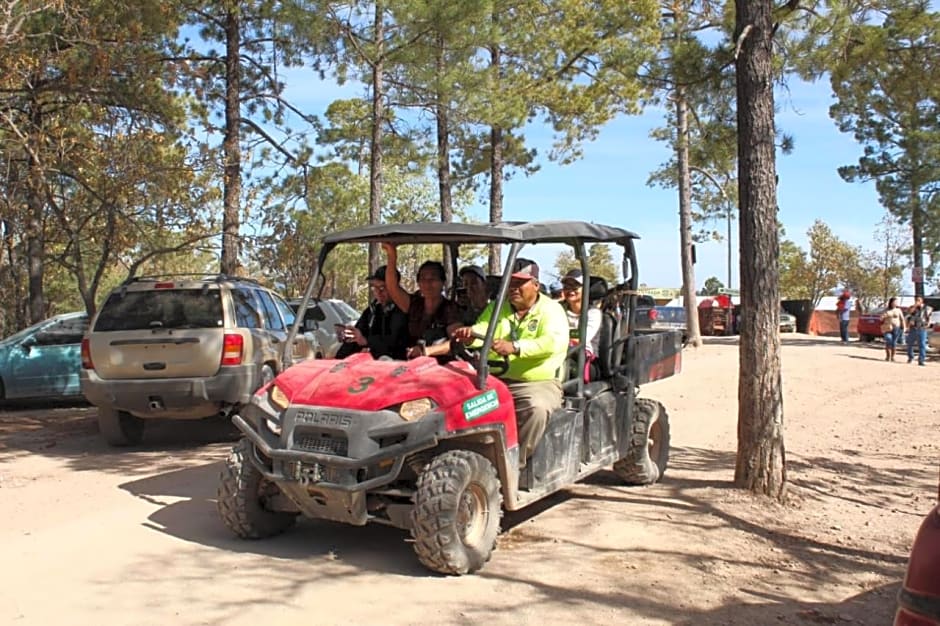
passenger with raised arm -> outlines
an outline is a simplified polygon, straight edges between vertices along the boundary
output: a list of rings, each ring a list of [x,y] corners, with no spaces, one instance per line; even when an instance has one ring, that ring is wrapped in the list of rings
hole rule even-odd
[[[408,349],[407,358],[414,358],[426,354],[424,347],[447,341],[447,327],[459,321],[459,312],[454,302],[444,297],[445,269],[439,261],[427,260],[419,267],[417,279],[418,291],[412,294],[407,293],[399,284],[387,283],[389,297],[401,311],[408,315]],[[397,268],[397,247],[393,244],[383,241],[382,246],[386,253],[389,268]]]

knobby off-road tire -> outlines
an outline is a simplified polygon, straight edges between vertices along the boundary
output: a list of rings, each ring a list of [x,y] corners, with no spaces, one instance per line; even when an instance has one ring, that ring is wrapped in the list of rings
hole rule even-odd
[[[499,479],[493,466],[486,458],[476,453],[464,450],[443,452],[430,462],[418,478],[412,520],[412,533],[415,551],[421,563],[433,571],[444,574],[462,575],[480,570],[491,556],[499,530],[502,498]]]
[[[217,507],[224,524],[237,536],[244,539],[259,539],[281,534],[296,523],[297,513],[280,512],[268,510],[265,505],[266,498],[277,494],[277,487],[260,473],[249,458],[251,443],[243,438],[233,448],[222,470],[217,497]]]
[[[134,416],[127,412],[105,407],[97,407],[99,431],[107,443],[113,446],[121,447],[139,444],[143,437],[145,422],[142,418]]]
[[[625,457],[614,464],[613,469],[628,485],[647,485],[656,483],[665,472],[668,464],[670,435],[668,416],[664,406],[657,401],[645,398],[636,398],[634,406],[634,413],[629,448]]]

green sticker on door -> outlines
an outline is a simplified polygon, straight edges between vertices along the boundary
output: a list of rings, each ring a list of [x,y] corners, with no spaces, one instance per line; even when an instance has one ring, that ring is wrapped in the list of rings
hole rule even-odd
[[[464,402],[462,406],[463,412],[466,420],[471,421],[479,418],[495,410],[499,407],[499,402],[496,390],[489,390],[483,394],[470,399]]]

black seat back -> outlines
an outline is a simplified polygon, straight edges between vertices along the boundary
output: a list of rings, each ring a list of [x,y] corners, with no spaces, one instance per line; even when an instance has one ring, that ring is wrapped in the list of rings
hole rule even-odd
[[[590,306],[607,296],[609,291],[607,282],[604,278],[597,276],[591,276],[587,296],[587,301]]]
[[[611,377],[619,361],[618,355],[622,352],[622,343],[615,343],[617,336],[618,321],[615,315],[607,310],[603,310],[601,325],[598,334],[598,355],[595,363],[601,379],[607,379]]]

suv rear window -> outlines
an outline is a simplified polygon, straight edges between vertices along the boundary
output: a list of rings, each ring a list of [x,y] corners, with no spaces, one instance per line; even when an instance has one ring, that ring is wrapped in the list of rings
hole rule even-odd
[[[338,310],[339,316],[346,323],[355,322],[360,317],[360,312],[357,311],[344,301],[336,300],[331,301]]]
[[[185,289],[156,289],[143,291],[114,292],[107,299],[98,316],[94,330],[100,332],[149,329],[154,328],[217,328],[223,326],[223,311],[219,289]]]

